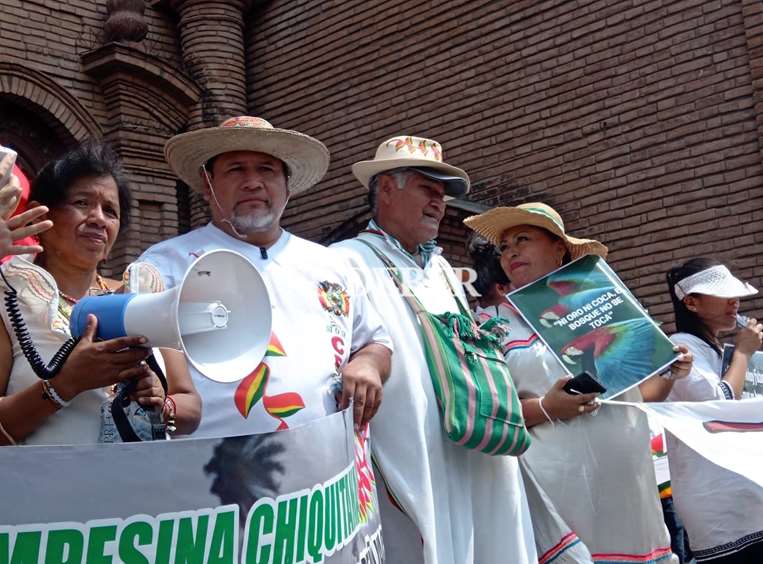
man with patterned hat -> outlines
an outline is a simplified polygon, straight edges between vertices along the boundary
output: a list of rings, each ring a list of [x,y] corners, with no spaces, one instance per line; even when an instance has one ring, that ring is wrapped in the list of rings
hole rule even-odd
[[[299,132],[275,128],[262,118],[244,116],[228,119],[219,126],[176,135],[165,146],[166,160],[180,179],[209,202],[212,218],[209,225],[152,246],[139,258],[158,267],[168,288],[178,285],[192,262],[206,252],[218,249],[235,250],[249,259],[264,278],[272,305],[272,333],[265,359],[249,376],[238,382],[222,383],[210,380],[191,369],[203,406],[201,423],[194,436],[213,437],[259,433],[289,428],[326,415],[354,401],[355,425],[361,428],[373,416],[381,400],[381,385],[389,370],[391,343],[377,313],[367,300],[353,271],[332,251],[282,230],[280,220],[289,198],[308,189],[322,178],[329,165],[329,152],[321,142]]]
[[[370,297],[389,329],[395,349],[390,376],[384,387],[385,400],[371,425],[372,449],[380,477],[380,506],[388,561],[398,564],[475,564],[505,562],[516,564],[537,562],[529,510],[515,457],[491,456],[452,443],[442,429],[432,382],[415,316],[385,268],[379,253],[399,270],[412,294],[432,313],[459,312],[457,299],[468,307],[461,283],[435,243],[447,198],[463,196],[470,190],[469,176],[462,170],[444,162],[439,142],[407,135],[388,139],[379,146],[373,159],[353,164],[353,174],[368,189],[373,218],[359,237],[333,245],[349,258],[363,278]]]

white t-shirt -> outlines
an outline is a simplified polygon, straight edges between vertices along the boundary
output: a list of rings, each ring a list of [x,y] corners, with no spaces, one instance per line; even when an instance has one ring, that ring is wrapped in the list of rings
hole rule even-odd
[[[712,463],[668,433],[668,453],[673,494],[676,507],[689,535],[692,550],[699,561],[729,554],[744,547],[751,542],[763,542],[763,489],[744,477]],[[722,360],[720,355],[708,344],[696,336],[686,333],[677,333],[670,337],[674,343],[686,345],[694,357],[690,375],[675,382],[667,401],[701,401],[725,399],[720,387]]]
[[[370,343],[379,343],[391,349],[392,345],[378,315],[368,300],[357,276],[338,253],[284,231],[276,243],[267,250],[265,259],[259,247],[232,237],[213,225],[209,225],[153,246],[138,259],[154,264],[161,273],[167,289],[179,284],[191,263],[206,252],[218,249],[234,250],[248,258],[261,274],[268,289],[272,307],[272,338],[264,360],[249,377],[235,383],[219,383],[206,378],[190,366],[194,382],[203,402],[201,423],[194,437],[216,437],[268,432],[293,427],[337,411],[335,394],[339,387],[338,369],[345,365],[351,354]]]
[[[687,333],[677,333],[670,337],[675,344],[685,344],[693,354],[692,370],[688,376],[675,381],[667,401],[708,401],[725,399],[724,395],[720,386],[721,378],[721,358],[715,350],[707,343],[694,335]]]

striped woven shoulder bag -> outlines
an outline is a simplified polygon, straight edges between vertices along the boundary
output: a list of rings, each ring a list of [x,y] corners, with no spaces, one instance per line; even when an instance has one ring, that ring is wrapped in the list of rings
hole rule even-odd
[[[452,287],[447,275],[443,273],[460,311],[430,314],[404,282],[397,267],[378,249],[367,241],[359,240],[370,247],[384,265],[409,307],[416,316],[444,430],[449,439],[461,446],[492,455],[521,455],[530,446],[530,436],[524,424],[520,403],[506,363],[502,354],[498,337],[479,327]]]

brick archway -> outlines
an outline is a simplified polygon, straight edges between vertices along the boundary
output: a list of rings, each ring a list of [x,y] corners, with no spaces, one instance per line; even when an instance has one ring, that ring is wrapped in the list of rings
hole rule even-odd
[[[0,62],[0,96],[12,98],[14,102],[34,110],[58,135],[62,139],[69,139],[78,142],[91,137],[100,138],[102,134],[101,127],[88,112],[69,92],[43,73],[22,65]]]
[[[18,154],[16,162],[31,181],[43,165],[77,143],[75,139],[69,135],[61,136],[62,127],[54,128],[50,124],[53,119],[49,116],[41,116],[40,108],[17,96],[0,94],[0,144],[14,149]]]

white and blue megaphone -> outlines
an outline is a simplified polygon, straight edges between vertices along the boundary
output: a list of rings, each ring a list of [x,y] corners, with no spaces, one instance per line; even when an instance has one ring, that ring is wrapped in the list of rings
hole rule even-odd
[[[166,291],[149,294],[130,293],[85,297],[76,304],[71,314],[71,332],[74,337],[80,337],[85,332],[88,314],[94,314],[98,318],[97,338],[108,339],[129,335],[143,335],[149,340],[146,346],[181,349],[191,364],[203,375],[215,381],[227,383],[241,380],[254,370],[264,357],[271,335],[271,306],[266,286],[260,274],[248,259],[236,252],[225,250],[216,250],[204,254],[193,262],[179,285]]]

